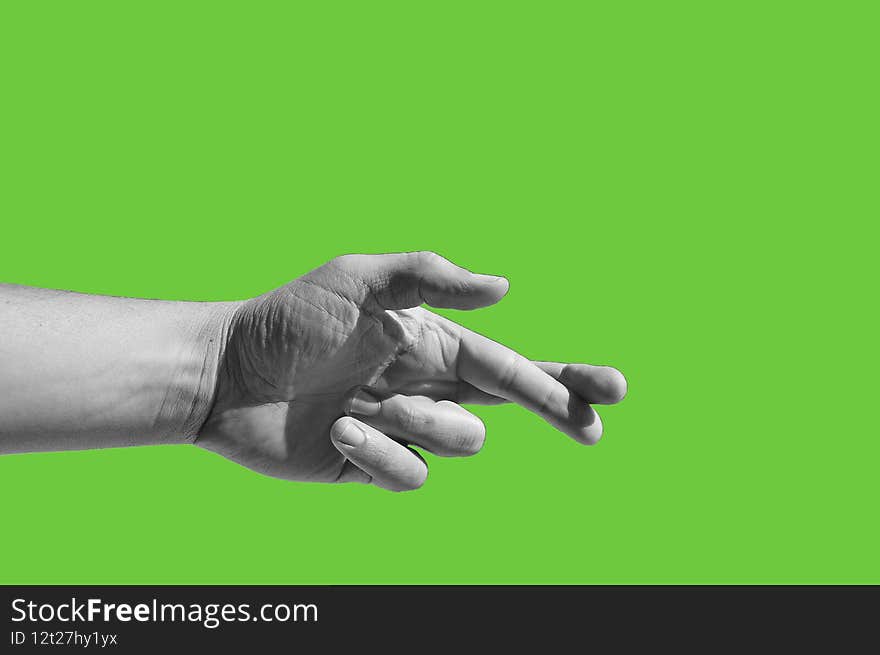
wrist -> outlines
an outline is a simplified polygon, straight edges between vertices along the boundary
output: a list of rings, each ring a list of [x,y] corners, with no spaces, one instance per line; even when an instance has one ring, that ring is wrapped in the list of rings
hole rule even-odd
[[[205,302],[201,303],[188,303],[188,318],[183,329],[183,337],[186,344],[183,350],[187,355],[179,366],[179,373],[175,378],[180,387],[170,393],[178,398],[180,428],[175,430],[176,436],[184,443],[192,443],[210,414],[216,399],[220,367],[224,356],[234,315],[241,302]]]

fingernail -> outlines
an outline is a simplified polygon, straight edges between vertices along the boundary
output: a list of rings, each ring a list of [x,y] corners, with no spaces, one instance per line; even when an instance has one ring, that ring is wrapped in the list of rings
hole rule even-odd
[[[507,280],[505,277],[501,276],[495,276],[485,275],[487,276],[483,276],[490,282],[495,283],[502,282],[506,282]]]
[[[337,440],[343,444],[352,447],[357,447],[363,444],[366,440],[366,436],[362,430],[352,421],[347,421],[341,433],[338,433]]]
[[[373,416],[379,413],[380,409],[380,402],[365,390],[361,388],[352,399],[349,405],[349,413],[364,416]]]

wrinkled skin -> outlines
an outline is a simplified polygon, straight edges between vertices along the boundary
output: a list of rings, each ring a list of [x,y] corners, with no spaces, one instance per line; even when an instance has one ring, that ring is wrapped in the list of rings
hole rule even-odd
[[[457,355],[459,326],[425,309],[385,310],[376,301],[369,290],[335,261],[272,292],[247,302],[235,316],[222,369],[215,408],[196,443],[262,473],[294,480],[334,482],[340,479],[345,459],[329,440],[330,425],[344,413],[346,398],[355,387],[366,384],[380,390],[402,391],[421,383],[455,379],[449,365]]]
[[[506,400],[460,379],[462,334],[470,332],[455,323],[416,305],[434,294],[443,306],[469,308],[494,303],[508,291],[504,278],[485,278],[475,287],[443,269],[443,292],[434,292],[431,282],[422,279],[421,269],[452,265],[430,252],[410,255],[404,271],[375,270],[379,256],[351,255],[339,258],[278,289],[240,304],[229,323],[225,352],[219,365],[215,404],[195,443],[259,472],[286,479],[329,482],[370,479],[351,466],[329,436],[335,421],[345,415],[351,396],[362,384],[387,396],[399,394],[463,402],[494,403]],[[515,383],[522,358],[508,350],[498,384]],[[477,299],[459,301],[454,298],[458,292]],[[579,409],[581,423],[592,420]]]

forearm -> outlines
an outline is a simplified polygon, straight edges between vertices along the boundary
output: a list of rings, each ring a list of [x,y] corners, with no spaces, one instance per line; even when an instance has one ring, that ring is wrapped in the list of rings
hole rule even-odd
[[[0,284],[0,453],[190,442],[210,411],[218,366],[235,303],[180,302],[97,296]]]

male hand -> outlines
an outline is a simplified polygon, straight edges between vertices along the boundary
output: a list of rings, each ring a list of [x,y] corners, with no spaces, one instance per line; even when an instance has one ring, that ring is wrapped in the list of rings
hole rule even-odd
[[[274,291],[245,302],[233,314],[219,368],[214,406],[194,443],[259,472],[286,479],[331,482],[364,482],[397,491],[419,488],[427,478],[427,465],[411,445],[441,456],[468,456],[480,451],[485,435],[483,423],[460,405],[514,402],[541,416],[553,426],[583,444],[594,444],[602,434],[602,423],[590,404],[616,403],[626,394],[626,383],[619,371],[610,367],[530,361],[506,347],[427,310],[419,305],[470,310],[494,304],[508,292],[507,279],[471,273],[430,252],[343,256]]]

